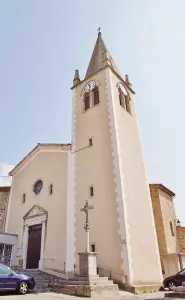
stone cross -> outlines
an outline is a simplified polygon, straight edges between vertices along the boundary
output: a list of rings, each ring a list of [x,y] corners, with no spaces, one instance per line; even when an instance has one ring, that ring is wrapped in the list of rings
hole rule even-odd
[[[86,232],[86,252],[89,252],[89,232],[90,228],[89,219],[89,211],[90,209],[94,209],[94,206],[90,206],[88,202],[88,200],[86,200],[86,202],[84,206],[80,211],[83,212],[85,212],[86,216],[86,221],[84,227],[84,228]]]

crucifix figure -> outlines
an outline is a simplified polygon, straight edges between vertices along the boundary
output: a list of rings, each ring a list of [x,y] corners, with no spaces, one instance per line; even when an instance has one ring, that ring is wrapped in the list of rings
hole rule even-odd
[[[94,206],[90,206],[88,202],[88,200],[86,200],[84,207],[79,211],[84,212],[85,212],[86,216],[86,221],[84,227],[84,228],[86,232],[86,252],[89,252],[89,232],[90,228],[89,219],[89,211],[90,209],[94,209]]]
[[[101,31],[101,27],[99,27],[97,31],[100,33]]]

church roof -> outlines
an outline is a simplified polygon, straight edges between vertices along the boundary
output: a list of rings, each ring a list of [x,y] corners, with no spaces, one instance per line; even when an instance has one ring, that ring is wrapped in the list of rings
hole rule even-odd
[[[175,193],[162,184],[158,184],[160,183],[156,184],[149,184],[149,185],[151,188],[154,187],[159,189],[164,192],[166,192],[169,196],[174,197],[175,197]]]
[[[101,32],[99,32],[98,35],[98,37],[93,51],[89,64],[86,74],[85,79],[93,75],[102,69],[106,66],[110,65],[109,66],[121,77],[121,75],[113,59],[104,42],[102,36]]]
[[[13,176],[16,172],[20,168],[29,161],[29,159],[33,156],[37,154],[40,149],[55,149],[57,148],[62,150],[67,151],[71,150],[71,144],[66,144],[48,143],[38,143],[21,161],[10,171],[9,176]]]
[[[0,186],[0,192],[9,192],[11,187],[9,186]]]

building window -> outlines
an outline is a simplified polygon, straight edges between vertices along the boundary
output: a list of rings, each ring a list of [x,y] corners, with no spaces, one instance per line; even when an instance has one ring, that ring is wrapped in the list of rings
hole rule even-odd
[[[127,94],[125,97],[125,103],[127,112],[131,114],[130,106],[130,102],[129,97]]]
[[[94,195],[94,187],[92,186],[90,186],[90,197],[93,197]]]
[[[53,184],[50,184],[49,189],[49,195],[52,195],[53,193]]]
[[[26,194],[24,193],[22,197],[22,203],[25,203],[26,201]]]
[[[174,230],[172,222],[170,220],[170,225],[171,235],[174,236],[175,234],[174,235]]]
[[[33,192],[37,195],[40,193],[43,187],[43,183],[42,180],[39,180],[35,182],[33,188]]]
[[[98,87],[95,87],[93,90],[93,99],[94,105],[100,104],[99,103],[99,91]]]
[[[96,252],[95,248],[95,244],[91,244],[91,252]]]
[[[89,138],[89,146],[92,146],[93,144],[93,139],[91,138]]]
[[[119,87],[119,99],[120,105],[124,108],[126,108],[125,100],[125,96]]]
[[[121,89],[121,88],[118,89],[119,95],[119,100],[120,104],[127,112],[131,114],[130,104],[130,100],[128,95],[125,95]]]
[[[90,107],[90,97],[89,93],[85,93],[84,98],[84,111],[88,110]]]

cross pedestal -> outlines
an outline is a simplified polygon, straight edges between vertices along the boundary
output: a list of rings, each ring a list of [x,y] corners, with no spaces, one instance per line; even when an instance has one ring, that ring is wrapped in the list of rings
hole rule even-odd
[[[79,276],[84,277],[93,277],[97,276],[97,253],[95,252],[81,252],[83,253],[78,253],[79,257]]]
[[[86,221],[84,227],[86,235],[86,252],[82,252],[78,253],[79,257],[79,274],[75,277],[69,281],[66,281],[66,283],[56,284],[53,285],[53,291],[62,293],[70,295],[85,297],[95,297],[102,298],[103,296],[108,297],[112,297],[112,300],[119,295],[118,286],[109,281],[107,277],[103,278],[97,275],[97,252],[89,252],[89,233],[90,229],[89,220],[89,210],[94,208],[93,206],[89,206],[88,201],[86,201],[85,206],[80,211],[85,212],[86,216]]]

